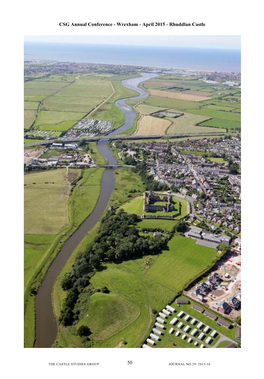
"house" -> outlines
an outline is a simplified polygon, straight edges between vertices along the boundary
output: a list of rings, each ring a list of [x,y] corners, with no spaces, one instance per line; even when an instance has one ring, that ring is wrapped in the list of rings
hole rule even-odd
[[[192,325],[194,325],[197,321],[194,317],[191,322]]]
[[[169,334],[172,334],[174,332],[174,328],[172,328],[169,330]]]
[[[156,326],[162,329],[164,329],[164,326],[161,324],[157,322],[156,321],[155,326]]]
[[[197,327],[200,329],[203,329],[201,328],[205,325],[201,322],[200,322]]]
[[[183,317],[184,314],[186,314],[182,311],[180,311],[177,316],[179,317]]]
[[[199,334],[198,339],[202,340],[204,338],[205,334],[204,333],[200,333],[200,336]]]
[[[237,327],[235,333],[235,338],[241,340],[241,328],[239,327]]]
[[[206,311],[203,313],[208,317],[215,321],[217,318],[217,316],[210,312]]]
[[[178,328],[182,328],[184,324],[181,322],[178,324]]]
[[[205,312],[204,311],[204,308],[201,307],[195,304],[192,304],[192,308],[201,313]]]
[[[186,325],[188,326],[185,326],[184,331],[187,332],[190,330],[190,326]]]
[[[161,311],[168,316],[172,314],[168,311],[169,310],[164,309]]]
[[[207,333],[210,329],[209,325],[208,327],[207,325],[204,329],[204,332]]]
[[[188,299],[184,299],[178,298],[176,301],[177,305],[182,305],[189,304],[189,300]]]
[[[180,333],[178,330],[175,334],[176,338],[177,337],[181,334]]]
[[[170,322],[171,325],[175,325],[177,322],[178,320],[175,316]]]
[[[153,332],[159,335],[163,334],[162,333],[161,331],[155,328],[153,328]]]
[[[167,304],[166,309],[171,312],[175,312],[175,309],[172,307],[168,305]]]
[[[231,323],[221,318],[218,318],[217,322],[218,324],[223,326],[227,328],[230,328],[231,324]]]
[[[146,342],[150,343],[151,345],[155,345],[155,342],[152,340],[148,338],[147,338]]]
[[[163,318],[159,317],[157,317],[156,320],[161,323],[164,324],[165,322]]]
[[[185,321],[188,321],[191,317],[188,315],[187,314],[184,318]]]
[[[209,344],[210,344],[212,340],[211,337],[209,337],[206,339],[206,343]]]
[[[217,333],[214,329],[211,334],[211,337],[215,337],[217,334]]]
[[[150,348],[152,347],[145,344],[144,345],[143,343],[142,348]]]
[[[152,333],[150,333],[150,337],[156,340],[157,341],[161,340],[160,339],[159,336],[156,335]]]
[[[192,336],[195,336],[198,330],[195,328],[191,333]]]

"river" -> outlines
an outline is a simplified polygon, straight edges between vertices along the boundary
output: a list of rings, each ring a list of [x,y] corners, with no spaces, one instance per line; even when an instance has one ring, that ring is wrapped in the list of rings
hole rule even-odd
[[[57,335],[57,323],[53,313],[52,300],[51,296],[53,287],[56,279],[68,260],[72,253],[85,236],[96,224],[104,213],[106,207],[110,197],[115,187],[114,174],[115,170],[110,168],[105,170],[102,177],[100,194],[96,205],[93,211],[66,242],[50,266],[42,283],[38,290],[35,300],[36,314],[36,338],[35,347],[46,348],[51,347],[55,340]],[[136,115],[132,108],[124,102],[129,99],[142,98],[147,95],[146,91],[138,87],[138,84],[157,75],[150,73],[143,73],[141,77],[123,80],[122,83],[125,87],[139,92],[139,95],[134,97],[121,99],[116,101],[116,106],[121,109],[125,116],[125,123],[119,128],[115,130],[106,137],[102,138],[97,145],[98,149],[101,154],[109,163],[113,165],[117,163],[107,145],[108,137],[130,128]]]

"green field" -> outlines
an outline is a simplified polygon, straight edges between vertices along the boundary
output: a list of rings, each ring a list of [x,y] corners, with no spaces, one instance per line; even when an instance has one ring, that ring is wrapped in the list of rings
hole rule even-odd
[[[200,126],[209,126],[219,128],[225,128],[230,129],[239,128],[241,127],[241,123],[240,122],[228,120],[220,119],[213,118],[213,119],[206,121],[200,124]]]
[[[166,108],[171,108],[175,110],[182,111],[184,111],[190,109],[197,109],[202,105],[200,104],[202,103],[189,101],[170,98],[161,97],[159,96],[155,96],[151,95],[145,99],[144,104],[157,107]]]
[[[25,101],[24,104],[24,109],[27,110],[37,110],[39,103],[40,102],[35,102]]]
[[[134,198],[140,195],[146,189],[141,179],[138,174],[134,173],[131,168],[121,168],[115,171],[115,190],[112,194],[110,198],[109,203],[114,207],[118,207],[128,201],[129,198]]]
[[[25,234],[24,241],[24,287],[26,288],[31,278],[35,271],[36,267],[41,260],[46,254],[54,241],[55,241],[57,235],[47,234]]]
[[[95,142],[89,142],[89,148],[90,148],[88,152],[89,153],[96,164],[104,164],[108,163],[106,161],[99,152],[97,147],[97,143]]]
[[[107,98],[112,92],[112,88],[110,82],[103,80],[85,76],[80,76],[75,82],[67,86],[57,93],[43,101],[43,105],[41,106],[41,110],[55,111],[87,113],[89,112]]]
[[[216,256],[216,250],[214,249],[202,246],[196,245],[195,240],[188,238],[175,235],[169,242],[167,251],[163,251],[155,262],[147,272],[146,276],[174,290],[177,292],[183,289],[184,285],[208,266],[210,265]]]
[[[79,226],[92,211],[95,206],[100,193],[101,181],[104,170],[103,168],[93,168],[83,171],[83,178],[77,185],[72,197],[73,217],[73,223],[75,227]]]
[[[152,219],[142,219],[138,224],[137,226],[140,230],[145,229],[160,229],[166,231],[172,231],[173,227],[175,226],[177,222],[174,220],[153,219]]]
[[[114,347],[123,341],[127,342],[126,347],[140,347],[143,339],[147,336],[148,330],[155,319],[150,309],[160,309],[173,297],[174,292],[144,277],[144,273],[153,260],[153,257],[143,257],[145,258],[124,262],[120,265],[112,264],[108,264],[106,270],[96,273],[91,282],[96,289],[105,286],[110,289],[110,294],[104,296],[104,301],[100,303],[97,307],[101,306],[100,317],[96,318],[84,317],[76,326],[84,324],[89,325],[93,333],[93,337],[95,340],[94,347]],[[121,309],[128,307],[128,312],[116,312],[116,298]],[[93,299],[93,294],[88,310],[88,315],[92,311]],[[113,324],[109,329],[109,319],[115,321],[113,330]],[[114,296],[115,304],[111,298],[107,299],[109,295]],[[99,340],[98,330],[100,330],[101,337]],[[98,301],[98,297],[94,299]]]
[[[24,229],[26,234],[54,234],[59,232],[68,222],[68,207],[69,185],[67,181],[65,169],[58,169],[60,170],[55,170],[25,175],[24,182],[24,204],[25,208],[24,217]]]
[[[42,130],[66,130],[70,127],[85,115],[84,113],[70,112],[67,111],[63,112],[44,111],[40,111],[37,116],[36,122],[35,123],[34,128],[38,128]],[[66,128],[67,126],[68,124],[68,128]],[[67,121],[72,121],[70,122]]]
[[[195,133],[204,133],[215,132],[213,133],[220,132],[225,132],[225,129],[219,129],[202,126],[207,117],[202,116],[200,115],[189,113],[183,112],[185,113],[181,116],[175,119],[171,118],[166,118],[172,122],[172,124],[168,129],[166,133],[167,134],[174,134]]]
[[[35,110],[27,109],[24,112],[24,129],[29,129],[35,120],[36,115],[36,111]]]

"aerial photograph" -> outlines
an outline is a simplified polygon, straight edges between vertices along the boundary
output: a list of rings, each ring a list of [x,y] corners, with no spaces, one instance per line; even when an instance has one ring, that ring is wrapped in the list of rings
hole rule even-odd
[[[241,43],[240,36],[104,36],[24,36],[24,348],[241,348]]]

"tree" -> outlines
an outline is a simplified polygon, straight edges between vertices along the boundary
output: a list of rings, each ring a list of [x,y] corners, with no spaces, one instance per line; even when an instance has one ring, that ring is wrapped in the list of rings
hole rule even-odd
[[[91,334],[91,330],[89,329],[90,328],[84,325],[82,325],[78,328],[77,333],[80,337],[87,337]]]
[[[235,320],[237,324],[241,326],[241,316],[237,316],[239,317],[235,317],[237,318]]]
[[[229,250],[229,245],[227,245],[222,243],[218,245],[217,248],[219,250],[224,253],[227,253]]]
[[[239,165],[236,163],[232,163],[229,168],[229,170],[230,174],[237,175],[239,172]]]
[[[176,228],[177,232],[185,233],[187,229],[187,226],[184,220],[183,220],[179,221],[179,222]]]

